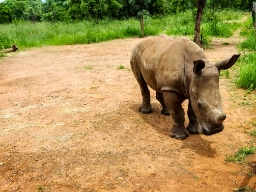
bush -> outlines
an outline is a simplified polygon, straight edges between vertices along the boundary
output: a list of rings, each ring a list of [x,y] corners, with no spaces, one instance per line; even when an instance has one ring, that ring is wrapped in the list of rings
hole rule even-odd
[[[242,57],[241,57],[239,62],[240,66],[239,76],[237,80],[236,79],[236,84],[238,87],[247,89],[252,90],[256,89],[256,55],[254,54],[248,54]]]
[[[248,31],[247,38],[247,39],[240,44],[240,48],[244,49],[253,50],[251,51],[256,51],[256,31],[250,31],[249,33]]]

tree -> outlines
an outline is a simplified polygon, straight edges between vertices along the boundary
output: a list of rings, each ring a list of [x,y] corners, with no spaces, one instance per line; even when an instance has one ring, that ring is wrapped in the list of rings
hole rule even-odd
[[[137,15],[140,21],[141,36],[144,37],[144,20],[145,16],[149,15],[149,6],[151,2],[151,0],[129,0],[129,3],[133,9],[133,12],[137,13]]]
[[[206,1],[207,0],[197,0],[197,11],[195,24],[194,33],[194,42],[200,46],[201,48],[202,46],[202,45],[200,37],[200,28],[202,17],[203,9],[205,5]]]
[[[81,8],[81,5],[82,1],[80,0],[68,0],[68,13],[71,19],[76,20],[81,20],[85,18],[85,16],[84,12]]]
[[[122,4],[120,3],[116,0],[82,0],[81,7],[81,8],[87,17],[92,18],[94,18],[97,23],[99,19],[103,19],[107,17],[117,16],[119,12],[119,11],[122,7]]]
[[[43,12],[42,19],[48,21],[65,21],[70,20],[69,16],[67,12],[68,10],[68,5],[67,7],[68,1],[69,0],[46,0],[44,4],[43,2]]]
[[[27,20],[34,21],[32,22],[39,21],[40,21],[42,16],[42,4],[41,0],[26,0],[25,3],[25,9],[23,13],[24,18]]]
[[[0,2],[0,24],[7,23],[11,22],[12,20],[11,14],[11,10],[8,6],[7,7],[3,1],[1,4]]]
[[[23,0],[5,0],[4,2],[7,7],[11,10],[11,15],[12,21],[15,20],[19,20],[23,19],[23,12],[25,8],[25,1]]]

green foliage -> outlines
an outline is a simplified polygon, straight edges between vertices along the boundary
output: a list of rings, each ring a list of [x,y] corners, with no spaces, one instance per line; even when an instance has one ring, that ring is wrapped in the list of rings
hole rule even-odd
[[[230,12],[226,10],[220,11],[214,11],[207,9],[209,10],[206,10],[203,18],[203,23],[202,27],[204,28],[205,32],[208,36],[223,37],[228,37],[232,36],[234,31],[240,27],[241,27],[241,24],[237,22],[233,21],[234,22],[229,22],[229,20],[240,19],[241,19],[242,15],[242,12],[237,12],[239,11],[233,12],[235,11],[229,11],[232,13],[228,14],[226,13]]]
[[[107,0],[82,0],[82,2],[80,6],[83,11],[87,17],[91,18],[95,18],[97,22],[99,18],[100,19],[104,19],[107,15],[108,17],[110,12],[111,14],[110,7],[114,13],[113,13],[114,15],[116,11],[117,13],[121,7],[122,9],[122,6],[118,1],[114,0],[109,1]]]
[[[112,39],[132,37],[139,36],[139,21],[133,19],[129,19],[131,20],[121,21],[99,20],[99,24],[95,24],[95,22],[88,21],[84,21],[72,23],[57,22],[53,23],[45,22],[34,23],[26,22],[17,22],[14,24],[5,24],[1,26],[0,31],[0,47],[3,46],[8,47],[12,44],[17,44],[19,48],[36,47],[46,45],[56,45],[92,43],[110,40]]]
[[[23,11],[23,15],[24,19],[31,21],[39,21],[41,20],[42,12],[42,4],[41,0],[26,0],[25,3],[25,10]]]
[[[166,33],[170,35],[193,35],[194,33],[194,19],[193,12],[191,11],[186,11],[188,12],[180,13],[175,14],[168,18],[170,19],[169,23],[170,27],[167,29]],[[166,21],[167,26],[168,25],[168,21]],[[173,25],[170,25],[171,24]]]
[[[120,69],[125,69],[125,66],[121,65],[117,68]]]
[[[0,46],[2,49],[2,46],[6,48],[6,47],[10,47],[10,46],[12,43],[10,37],[5,33],[0,31]]]
[[[10,23],[12,20],[11,14],[11,10],[7,5],[6,7],[5,3],[0,3],[0,24],[6,23]]]
[[[25,1],[19,0],[5,0],[4,2],[6,6],[10,8],[11,12],[12,21],[21,20],[24,18],[23,14],[23,10],[25,10]]]
[[[98,24],[90,20],[86,21],[68,22],[56,22],[52,23],[44,22],[37,22],[33,23],[21,21],[17,21],[10,24],[2,24],[0,28],[0,46],[10,47],[12,44],[16,44],[21,48],[48,45],[58,45],[84,43],[91,43],[105,41],[118,38],[139,37],[140,35],[139,21],[135,19],[115,20],[106,19],[104,20],[98,20]],[[163,17],[145,17],[145,36],[153,36],[165,33],[168,35],[187,35],[191,37],[194,33],[194,20],[193,11],[186,11],[188,12],[174,14]],[[205,48],[210,47],[211,36],[207,34],[204,27],[201,31],[202,33],[202,40]],[[53,21],[57,20],[56,16],[48,19]],[[58,16],[65,17],[65,14]],[[49,11],[52,5],[49,5]],[[221,15],[223,13],[219,12],[217,13]],[[47,18],[43,16],[43,20]]]
[[[256,137],[256,130],[249,132],[249,135],[253,136],[251,137]]]
[[[83,10],[82,11],[80,4],[81,6],[81,0],[69,0],[67,1],[68,7],[68,15],[69,15],[71,19],[76,20],[81,20],[85,18],[85,14]]]
[[[0,23],[6,23],[19,20],[42,21],[55,21],[85,20],[92,19],[97,21],[101,19],[125,19],[135,17],[139,17],[147,15],[154,16],[167,16],[168,14],[181,13],[192,11],[193,13],[192,19],[194,19],[195,11],[197,4],[197,0],[120,0],[43,0],[45,1],[37,0],[6,0],[0,4]],[[220,1],[207,0],[207,6],[210,11],[223,10],[226,8],[244,9],[246,7],[251,8],[252,0],[237,0],[233,3],[230,3],[230,0]],[[221,28],[226,25],[217,26],[216,24],[212,23],[209,27],[214,26],[214,30],[218,32],[218,28]],[[231,11],[226,11],[225,15],[235,19],[235,14],[229,14]],[[183,31],[188,29],[179,29]]]
[[[245,161],[246,156],[250,154],[255,154],[256,150],[256,146],[251,146],[247,147],[243,147],[238,150],[235,154],[227,157],[226,160],[226,161],[231,162],[233,162],[244,163]]]
[[[212,9],[216,8],[221,9],[225,8],[241,10],[245,11],[251,8],[253,0],[232,0],[234,1],[226,0],[207,0],[207,7],[208,7]]]
[[[45,21],[55,21],[53,22],[60,21],[69,21],[71,18],[69,14],[68,13],[68,5],[66,1],[63,2],[62,0],[46,0],[46,1],[43,5],[43,9],[42,20]]]
[[[254,54],[248,54],[246,55],[241,57],[239,63],[240,67],[239,76],[237,80],[236,81],[236,85],[239,87],[251,90],[254,90],[256,87],[256,55]]]
[[[240,44],[240,48],[244,49],[253,50],[251,51],[256,51],[256,31],[254,30],[247,32],[247,39]]]

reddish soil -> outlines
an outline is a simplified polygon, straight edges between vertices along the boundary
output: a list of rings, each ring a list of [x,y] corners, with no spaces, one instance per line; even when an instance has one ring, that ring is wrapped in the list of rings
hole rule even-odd
[[[256,120],[255,95],[247,93],[243,90],[236,89],[232,78],[235,74],[231,71],[231,79],[221,77],[220,86],[224,111],[227,115],[224,131],[213,136],[191,135],[185,140],[177,140],[169,137],[169,132],[173,122],[170,118],[160,114],[160,105],[155,98],[156,93],[152,92],[152,103],[154,110],[153,114],[144,115],[138,112],[141,101],[140,91],[136,81],[130,69],[129,60],[131,51],[136,44],[142,40],[130,38],[89,45],[57,46],[38,48],[8,54],[6,58],[0,58],[0,172],[0,191],[96,191],[148,191],[179,192],[214,192],[218,191],[227,192],[246,187],[256,190],[256,155],[249,155],[244,165],[225,161],[226,157],[232,155],[241,147],[249,145],[256,140],[245,132],[253,131]],[[208,58],[213,62],[226,58],[237,52],[234,41],[227,45],[222,45],[223,40],[218,39],[214,41],[214,49],[204,50]]]

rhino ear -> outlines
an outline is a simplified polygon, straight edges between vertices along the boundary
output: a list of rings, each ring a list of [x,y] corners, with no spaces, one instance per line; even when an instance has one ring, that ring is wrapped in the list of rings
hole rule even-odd
[[[200,75],[201,71],[205,66],[205,62],[202,60],[198,60],[193,62],[194,64],[193,72],[198,75]]]
[[[236,54],[234,55],[230,58],[217,62],[215,65],[219,71],[222,70],[228,69],[229,68],[233,66],[236,62],[240,55],[241,54]]]

